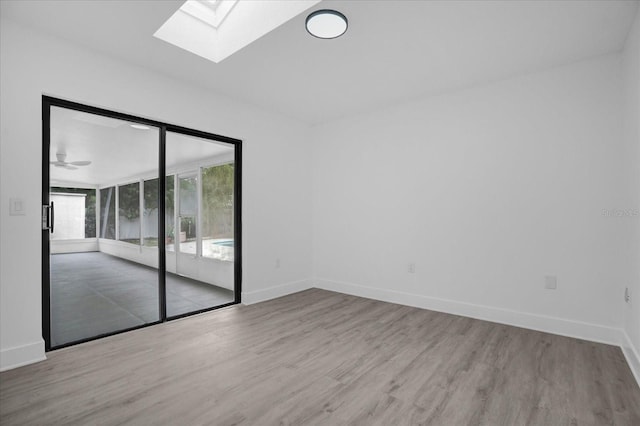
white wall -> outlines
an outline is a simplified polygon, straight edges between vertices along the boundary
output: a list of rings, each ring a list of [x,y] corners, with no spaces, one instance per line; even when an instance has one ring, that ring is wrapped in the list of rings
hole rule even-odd
[[[629,273],[625,284],[631,290],[632,298],[630,303],[624,303],[620,298],[621,309],[624,313],[624,327],[626,335],[626,341],[623,345],[623,350],[640,384],[640,9],[636,16],[635,22],[626,42],[623,54],[624,102],[624,140],[626,151],[625,169],[630,170],[626,179],[633,184],[629,189],[629,201],[623,207],[632,213],[619,219],[628,227],[627,237]]]
[[[627,264],[621,243],[628,229],[624,222],[603,216],[603,210],[628,205],[628,187],[623,170],[621,56],[617,54],[477,88],[439,96],[314,128],[313,158],[313,224],[314,276],[319,287],[370,297],[604,341],[617,341],[623,320],[620,305]],[[545,275],[557,275],[558,289],[544,290]],[[410,262],[415,262],[415,273],[407,273]]]
[[[51,241],[50,246],[50,253],[53,254],[74,253],[85,252],[99,251],[98,238],[81,238],[83,239],[65,240],[55,240]]]
[[[205,90],[32,31],[3,19],[0,26],[0,167],[0,370],[43,358],[43,345],[41,334],[40,200],[41,196],[41,97],[43,93],[97,106],[242,139],[244,164],[243,177],[243,292],[247,299],[255,299],[279,286],[286,289],[301,285],[311,276],[311,248],[309,148],[306,125],[275,114],[271,114]],[[27,208],[27,216],[9,216],[9,197],[24,197]],[[280,268],[275,268],[275,257],[281,258]]]

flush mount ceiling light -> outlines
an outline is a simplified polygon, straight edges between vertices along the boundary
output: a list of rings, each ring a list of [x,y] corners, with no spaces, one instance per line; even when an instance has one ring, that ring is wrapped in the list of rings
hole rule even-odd
[[[348,27],[348,20],[343,14],[337,11],[328,9],[322,9],[311,13],[306,19],[305,25],[308,32],[315,37],[323,39],[331,39],[339,37],[345,33]]]

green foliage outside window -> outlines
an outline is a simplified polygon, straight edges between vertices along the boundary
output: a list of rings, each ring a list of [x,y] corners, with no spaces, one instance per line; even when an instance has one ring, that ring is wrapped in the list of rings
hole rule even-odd
[[[119,186],[119,215],[128,219],[129,220],[133,220],[139,218],[139,183],[135,182],[130,184]]]
[[[153,233],[144,235],[144,246],[158,246],[157,229],[158,190],[159,191],[158,178],[144,181],[144,189],[143,193],[144,203],[144,208],[143,213],[145,217],[145,221],[152,221]],[[174,239],[174,175],[166,176],[165,185],[165,229],[167,240],[170,244]]]
[[[203,236],[214,238],[233,238],[233,216],[234,194],[234,164],[224,164],[226,165],[215,166],[202,169],[202,207],[203,211],[202,218]]]

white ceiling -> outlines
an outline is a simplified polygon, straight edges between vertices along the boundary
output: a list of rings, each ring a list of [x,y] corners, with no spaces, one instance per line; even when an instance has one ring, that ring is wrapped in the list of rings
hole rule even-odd
[[[238,99],[312,123],[317,123],[452,89],[480,84],[621,50],[638,7],[638,1],[366,1],[324,1],[310,9],[336,8],[349,18],[349,30],[343,37],[333,40],[321,40],[307,35],[304,26],[305,12],[218,64],[206,60],[153,37],[153,33],[178,9],[182,1],[136,1],[4,1],[0,2],[2,16],[159,72],[204,86]]]
[[[101,186],[134,181],[141,178],[150,179],[158,176],[159,146],[159,132],[157,128],[139,130],[131,127],[129,122],[52,106],[51,119],[50,161],[56,161],[56,153],[66,153],[66,162],[89,160],[92,164],[85,166],[78,166],[76,171],[54,166],[50,167],[51,181],[53,186],[78,185]],[[233,158],[233,145],[167,132],[166,149],[167,173],[196,171],[198,166],[206,166],[218,159],[225,160]]]

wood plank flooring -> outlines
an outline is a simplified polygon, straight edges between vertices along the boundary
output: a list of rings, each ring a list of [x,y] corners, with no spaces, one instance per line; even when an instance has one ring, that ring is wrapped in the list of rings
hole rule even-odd
[[[48,353],[48,361],[0,373],[0,423],[4,425],[334,425],[640,425],[640,391],[619,348],[503,325],[314,289],[251,306],[236,306]]]

